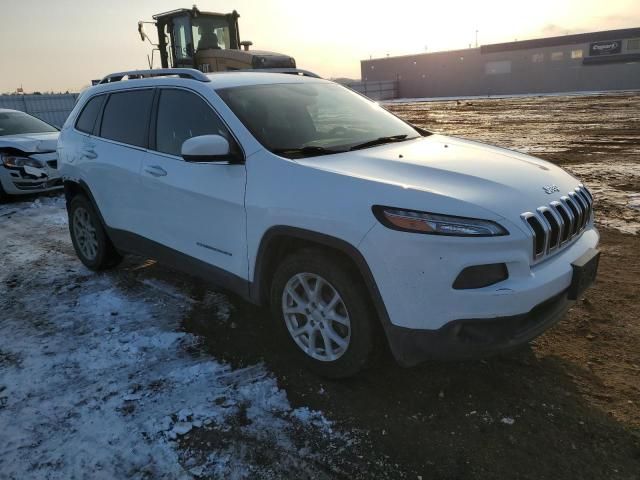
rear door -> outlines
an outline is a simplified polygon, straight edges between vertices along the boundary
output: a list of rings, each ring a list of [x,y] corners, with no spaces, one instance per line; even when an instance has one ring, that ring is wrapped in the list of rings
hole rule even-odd
[[[150,151],[143,163],[142,174],[143,192],[140,197],[144,204],[145,215],[140,224],[145,236],[174,250],[213,265],[244,279],[247,278],[246,228],[244,203],[246,172],[244,164],[200,163],[185,162],[180,155],[182,143],[189,138],[202,135],[215,134],[225,136],[234,147],[240,149],[229,130],[208,102],[200,95],[190,90],[179,88],[160,88],[158,92],[154,108],[155,115],[150,138]]]
[[[155,90],[147,88],[113,92],[106,98],[102,114],[95,129],[98,135],[85,138],[82,148],[84,177],[89,185],[90,189],[107,224],[110,228],[140,233],[138,226],[142,214],[139,201],[141,184],[140,173],[147,147],[150,115]]]

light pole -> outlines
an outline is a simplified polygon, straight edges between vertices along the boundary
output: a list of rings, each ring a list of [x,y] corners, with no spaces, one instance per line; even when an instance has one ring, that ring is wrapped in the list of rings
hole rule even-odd
[[[475,47],[478,48],[478,36],[479,30],[476,29],[475,34]]]

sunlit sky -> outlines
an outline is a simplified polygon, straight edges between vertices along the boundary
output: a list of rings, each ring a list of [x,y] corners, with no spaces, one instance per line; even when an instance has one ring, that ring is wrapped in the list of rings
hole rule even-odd
[[[476,29],[480,44],[620,28],[640,27],[640,0],[537,0],[533,1],[499,0],[440,1],[418,0],[369,1],[325,0],[314,2],[299,0],[202,0],[197,3],[200,10],[227,13],[236,8],[239,14],[241,40],[251,40],[256,48],[289,54],[295,58],[299,67],[315,71],[325,77],[360,78],[360,60],[381,56],[466,48],[475,43]],[[151,47],[141,41],[136,30],[138,20],[150,20],[153,14],[177,8],[190,8],[192,3],[174,0],[0,0],[1,23],[0,32],[0,92],[10,92],[22,85],[25,91],[78,91],[94,79],[114,71],[147,67],[147,56]]]

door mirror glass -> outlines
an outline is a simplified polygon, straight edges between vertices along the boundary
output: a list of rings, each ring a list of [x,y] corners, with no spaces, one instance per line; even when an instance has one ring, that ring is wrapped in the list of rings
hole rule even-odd
[[[230,145],[227,139],[220,135],[203,135],[187,139],[182,145],[181,150],[181,155],[186,161],[193,162],[214,162],[231,161],[232,157],[230,149]]]

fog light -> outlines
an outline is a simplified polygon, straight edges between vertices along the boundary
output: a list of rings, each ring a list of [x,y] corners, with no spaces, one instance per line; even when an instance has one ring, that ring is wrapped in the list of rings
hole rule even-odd
[[[465,268],[457,277],[453,284],[453,288],[458,290],[467,289],[476,289],[492,285],[507,279],[508,277],[508,270],[504,263],[495,264],[479,265]]]

